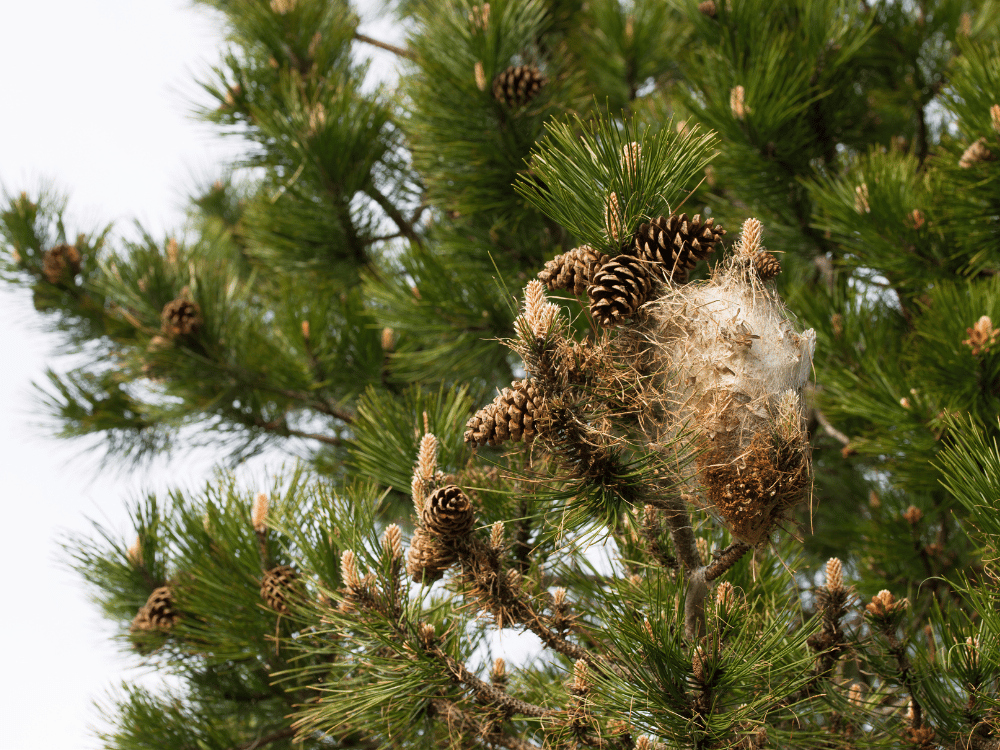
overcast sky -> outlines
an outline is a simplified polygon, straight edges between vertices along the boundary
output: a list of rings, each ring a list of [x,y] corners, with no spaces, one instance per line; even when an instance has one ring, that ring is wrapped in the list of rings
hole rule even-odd
[[[71,234],[113,221],[126,235],[134,218],[159,237],[181,224],[185,196],[196,184],[214,178],[239,151],[240,143],[225,141],[189,117],[191,102],[201,95],[193,80],[219,58],[223,34],[216,17],[181,0],[33,0],[6,4],[0,10],[0,64],[4,113],[0,120],[0,187],[16,193],[48,181],[70,197]],[[54,364],[58,338],[44,333],[27,293],[0,284],[0,333],[5,361],[0,370],[0,467],[3,477],[5,526],[0,543],[0,569],[4,576],[0,639],[5,651],[4,678],[0,683],[0,701],[5,719],[0,747],[21,750],[100,747],[91,729],[106,726],[93,704],[123,679],[147,679],[110,639],[113,629],[102,620],[78,577],[68,569],[58,544],[69,532],[89,532],[91,518],[125,533],[127,500],[142,489],[200,485],[209,477],[217,457],[205,454],[138,472],[100,471],[96,454],[85,452],[81,443],[55,440],[40,422],[31,382],[41,382],[46,364]],[[366,7],[364,31],[385,39],[399,38]],[[271,456],[240,472],[250,483],[278,464]],[[387,53],[374,52],[377,74],[387,75],[395,63]]]

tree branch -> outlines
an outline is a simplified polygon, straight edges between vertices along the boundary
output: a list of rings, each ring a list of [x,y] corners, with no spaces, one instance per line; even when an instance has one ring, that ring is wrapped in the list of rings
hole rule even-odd
[[[539,718],[553,716],[563,712],[558,709],[549,709],[529,703],[513,697],[496,687],[481,680],[469,671],[464,664],[452,658],[438,647],[427,648],[428,652],[445,666],[454,681],[458,682],[471,689],[482,702],[499,708],[510,715],[517,714]]]
[[[293,736],[296,730],[291,727],[287,727],[269,735],[235,746],[232,750],[255,750],[277,741]]]
[[[750,545],[740,542],[732,544],[716,556],[715,560],[705,568],[705,577],[706,581],[710,582],[718,578],[728,570],[746,554],[751,549]]]
[[[422,244],[422,240],[410,222],[394,204],[371,183],[363,192],[376,202],[396,225],[400,233],[408,239],[417,244]]]
[[[449,727],[455,727],[463,737],[477,736],[483,737],[488,735],[490,740],[510,750],[538,750],[538,746],[505,733],[495,734],[489,733],[484,724],[460,709],[453,702],[439,698],[430,700],[430,705],[435,715],[444,718]]]
[[[687,510],[685,496],[674,493],[669,493],[659,506],[663,510],[678,557],[689,575],[702,566],[695,542],[692,525]]]
[[[843,445],[848,446],[851,442],[849,437],[835,428],[829,421],[823,412],[818,409],[814,408],[813,412],[817,420],[824,430],[824,431]]]
[[[415,54],[411,51],[401,47],[377,40],[357,32],[355,32],[354,37],[356,40],[376,47],[393,53],[401,57],[412,60],[416,59]]]

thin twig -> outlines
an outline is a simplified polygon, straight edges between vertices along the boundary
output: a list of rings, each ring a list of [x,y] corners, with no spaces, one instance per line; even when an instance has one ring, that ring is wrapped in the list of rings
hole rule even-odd
[[[497,687],[483,681],[470,672],[464,664],[454,659],[437,647],[429,648],[427,652],[444,665],[453,679],[471,689],[482,702],[495,706],[512,715],[517,714],[539,718],[553,716],[563,712],[558,709],[548,709],[513,697]]]
[[[721,552],[711,564],[706,567],[705,572],[705,577],[706,581],[710,582],[718,578],[728,570],[746,554],[751,549],[750,545],[740,542],[731,545]]]
[[[835,428],[829,421],[820,409],[814,409],[814,414],[818,422],[829,435],[845,446],[849,445],[851,441],[849,437]]]
[[[440,698],[430,700],[434,714],[444,719],[450,728],[455,727],[463,737],[484,737],[488,735],[491,742],[505,747],[509,750],[539,750],[537,745],[505,733],[489,733],[483,723],[461,710],[453,702]]]
[[[384,50],[389,51],[401,57],[412,60],[416,58],[415,54],[411,51],[401,47],[377,40],[357,32],[355,32],[354,37],[357,41],[363,42]]]

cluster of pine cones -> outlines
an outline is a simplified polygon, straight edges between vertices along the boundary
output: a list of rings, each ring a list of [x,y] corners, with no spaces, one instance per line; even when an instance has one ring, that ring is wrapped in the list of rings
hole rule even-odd
[[[725,230],[711,218],[703,221],[700,215],[681,214],[658,218],[639,227],[621,254],[611,259],[588,246],[583,246],[562,254],[547,263],[537,277],[551,290],[566,289],[579,296],[585,289],[589,297],[591,313],[601,326],[618,326],[633,318],[643,303],[649,300],[658,282],[685,283],[691,268],[711,254]]]

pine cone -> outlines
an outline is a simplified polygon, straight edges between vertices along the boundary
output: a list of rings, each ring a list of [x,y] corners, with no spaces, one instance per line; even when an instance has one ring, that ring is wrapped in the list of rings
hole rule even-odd
[[[407,554],[406,568],[408,574],[415,583],[430,582],[440,579],[446,570],[456,559],[455,553],[444,546],[434,538],[422,527],[418,527],[413,534]]]
[[[591,314],[603,326],[614,326],[623,324],[625,320],[634,316],[642,304],[646,302],[653,288],[654,280],[649,270],[650,263],[630,255],[619,255],[601,268],[588,290]]]
[[[537,434],[535,423],[542,404],[542,394],[533,381],[529,379],[513,381],[510,388],[506,388],[488,405],[479,410],[467,423],[468,429],[465,434],[465,441],[479,445],[487,444],[494,446],[506,440],[532,442]]]
[[[43,256],[43,275],[49,283],[56,284],[74,277],[80,272],[81,264],[81,257],[77,247],[63,243],[55,246],[46,251]]]
[[[163,332],[171,336],[193,335],[199,330],[203,322],[200,307],[194,302],[182,297],[165,304],[161,315],[162,327]]]
[[[588,246],[584,245],[559,255],[546,263],[544,269],[538,273],[537,278],[543,282],[549,290],[563,289],[571,291],[578,296],[584,294],[594,275],[608,260],[608,256],[601,253]]]
[[[459,487],[452,485],[435,489],[426,499],[421,515],[422,522],[427,531],[445,541],[464,537],[472,527],[475,521],[475,515],[471,503]]]
[[[261,598],[269,608],[281,614],[288,613],[288,603],[298,578],[297,572],[291,566],[278,566],[266,571],[261,581],[260,590]]]
[[[150,595],[146,603],[142,606],[133,620],[130,628],[130,632],[168,631],[172,628],[177,618],[177,614],[173,608],[172,593],[169,586],[161,586],[154,590]]]
[[[687,213],[679,216],[660,217],[649,223],[642,224],[634,236],[635,250],[639,258],[656,264],[661,269],[659,273],[662,280],[672,279],[681,283],[686,280],[688,270],[695,267],[698,261],[707,258],[714,250],[714,246],[726,232],[721,226],[715,226],[712,217],[703,223],[699,214],[689,220]]]
[[[753,258],[753,266],[759,278],[763,281],[767,281],[777,276],[782,271],[780,263],[776,257],[767,251],[762,251]]]
[[[496,76],[493,83],[493,94],[495,99],[514,109],[518,108],[527,104],[547,82],[547,78],[543,76],[537,67],[533,65],[523,65],[519,66],[511,66]]]

